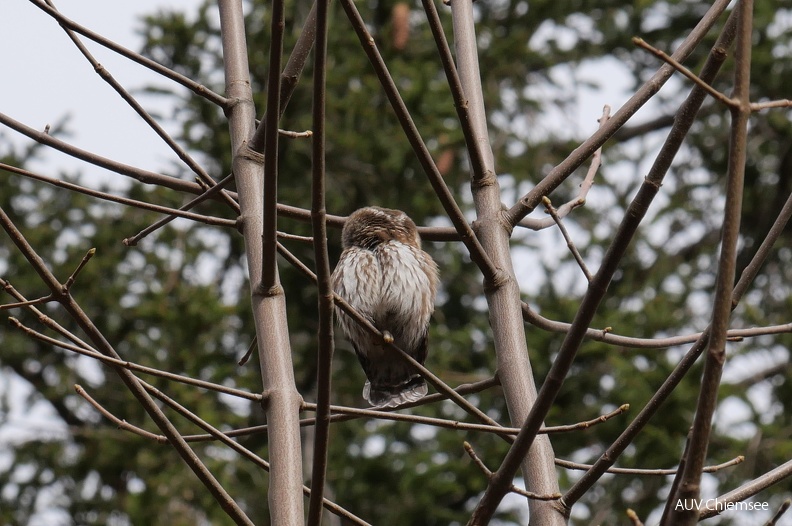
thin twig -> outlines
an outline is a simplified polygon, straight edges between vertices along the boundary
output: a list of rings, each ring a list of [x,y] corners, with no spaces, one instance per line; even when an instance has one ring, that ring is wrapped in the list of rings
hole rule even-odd
[[[606,472],[613,474],[635,475],[648,476],[663,476],[674,475],[678,473],[679,469],[657,469],[635,468],[621,468],[609,467]],[[718,465],[706,466],[702,469],[706,473],[713,473],[739,464],[745,461],[745,456],[739,456]],[[555,463],[559,466],[567,469],[587,471],[591,469],[593,465],[578,463],[564,460],[556,459]]]
[[[714,88],[676,60],[662,51],[652,46],[639,37],[633,37],[632,41],[637,46],[650,52],[668,64],[698,85],[714,98],[728,107],[735,108],[739,106],[739,101],[730,98]]]
[[[38,309],[25,298],[20,292],[15,289],[11,283],[0,278],[0,284],[7,293],[16,299],[35,315],[40,323],[53,330],[78,346],[84,349],[91,350],[91,346]],[[52,296],[52,301],[56,301],[54,295],[49,295]]]
[[[546,209],[559,229],[566,242],[568,248],[577,262],[588,282],[591,282],[592,276],[577,248],[568,233],[550,199],[546,197],[543,198],[543,203]]]
[[[574,198],[568,201],[556,210],[556,213],[559,218],[564,218],[573,210],[585,204],[587,196],[594,182],[594,179],[600,167],[601,163],[602,148],[601,146],[593,153],[587,173],[580,185],[580,190]],[[537,231],[546,228],[552,225],[556,222],[554,217],[551,221],[546,218],[532,218],[526,217],[515,225]],[[603,127],[610,117],[611,106],[605,105],[601,116],[598,120],[600,130]]]
[[[236,363],[241,366],[244,366],[249,360],[252,356],[253,352],[257,349],[257,337],[255,334],[247,350],[240,360]]]
[[[196,215],[186,211],[223,190],[226,185],[233,181],[233,174],[229,174],[213,186],[204,189],[203,193],[192,199],[180,207],[178,211],[171,211],[167,217],[162,218],[132,237],[123,239],[124,246],[135,246],[139,241],[153,232],[166,225],[177,217],[186,217],[192,219]],[[232,220],[210,217],[212,216],[196,216],[202,218],[208,217],[208,221],[200,221],[209,224],[218,224],[235,228],[239,225],[236,220]],[[238,214],[239,208],[235,201],[233,207]]]
[[[404,414],[374,410],[360,409],[337,406],[329,406],[334,416],[342,414],[378,419],[417,423],[450,429],[455,429],[467,431],[475,431],[491,433],[502,435],[515,435],[519,432],[519,428],[506,427],[468,423],[445,419],[408,414]],[[605,422],[629,409],[629,404],[624,404],[619,408],[609,413],[587,421],[566,425],[542,427],[541,434],[552,434],[569,432],[588,429],[593,426]],[[317,405],[306,403],[303,407],[308,410],[314,410]],[[308,425],[313,423],[315,419],[308,419],[301,421]]]
[[[628,508],[626,512],[627,517],[629,518],[633,526],[644,526],[644,524],[640,519],[637,514],[634,510]]]
[[[369,418],[380,418],[382,414],[389,414],[398,408],[385,408],[359,409],[342,406],[331,405],[330,410],[334,413],[330,417],[331,422],[342,422],[364,417]],[[489,378],[489,379],[469,384],[463,384],[454,389],[461,395],[476,393],[483,391],[497,385],[497,378]],[[437,402],[448,398],[440,393],[434,393],[412,403],[399,406],[398,410]],[[259,425],[228,431],[228,436],[241,436],[262,433],[267,431],[267,425]],[[185,440],[211,440],[211,436],[207,435],[186,436]],[[307,418],[299,421],[302,427],[315,425],[315,418]],[[308,411],[315,410],[315,404],[304,402],[303,409]],[[375,417],[369,413],[376,413]]]
[[[696,342],[702,336],[703,332],[660,338],[642,338],[625,336],[614,333],[612,327],[608,330],[590,328],[586,330],[585,338],[595,341],[626,348],[645,349],[662,349]],[[792,329],[792,322],[787,324],[739,329],[730,329],[727,333],[727,340],[732,341],[740,341],[745,338],[751,338],[765,335],[791,333]],[[562,334],[569,331],[571,324],[548,319],[535,312],[527,303],[522,303],[523,320],[541,329]]]
[[[147,439],[153,440],[161,444],[168,444],[168,439],[163,435],[158,435],[131,424],[117,417],[105,408],[89,395],[82,386],[75,384],[74,388],[78,395],[88,402],[95,409],[107,419],[114,423],[118,428],[132,433]]]
[[[160,390],[149,384],[143,383],[147,390],[174,410],[189,420],[209,433],[213,438],[222,442],[233,450],[267,471],[270,471],[270,463],[260,457],[230,438],[228,434],[221,431],[212,426],[204,420],[165,394]],[[323,498],[320,503],[327,509],[341,517],[350,520],[355,524],[362,525],[369,524],[327,499]],[[303,493],[310,496],[312,494],[310,489],[303,485]]]
[[[184,417],[236,452],[260,467],[269,472],[271,467],[270,463],[230,438],[227,434],[219,430],[163,392],[150,384],[143,382],[144,387],[154,396]],[[361,526],[371,526],[364,521],[350,512],[327,499],[322,498],[320,503],[333,513],[354,523]],[[305,495],[311,495],[311,490],[303,485],[302,490]]]
[[[561,498],[561,494],[557,493],[546,495],[539,495],[535,493],[524,490],[512,484],[509,489],[509,491],[520,495],[530,499],[548,501],[557,500]],[[463,445],[468,454],[473,461],[485,475],[490,480],[494,474],[492,472],[478,456],[473,448],[466,440]]]
[[[281,136],[294,139],[305,138],[309,138],[313,136],[313,131],[308,130],[301,132],[291,131],[279,129],[278,132]]]
[[[785,99],[781,100],[777,100],[765,102],[757,103],[751,103],[750,106],[752,112],[756,112],[761,111],[766,109],[779,108],[785,108],[792,107],[792,100]]]
[[[615,410],[590,420],[569,425],[551,426],[541,428],[540,432],[548,434],[562,433],[567,432],[587,429],[593,426],[611,419],[628,411],[631,405],[627,404],[623,404]]]
[[[278,230],[277,235],[278,239],[285,240],[295,241],[307,244],[313,245],[314,241],[314,236],[304,236],[286,233],[279,231]]]
[[[97,249],[91,247],[87,252],[73,272],[66,281],[63,286],[65,290],[69,290],[73,285],[77,277],[82,270],[85,266],[95,254]]]
[[[783,515],[786,513],[792,504],[792,499],[788,498],[784,500],[782,504],[772,518],[766,522],[764,526],[775,526]]]
[[[31,300],[27,300],[6,304],[0,305],[0,310],[8,310],[17,308],[28,307],[42,304],[50,302],[57,301],[54,295],[50,294],[36,299]]]
[[[210,437],[214,440],[219,440],[269,472],[270,464],[234,441],[230,440],[231,434],[221,432],[207,423],[163,393],[149,384],[144,383],[144,387],[161,400],[178,412],[198,425],[209,431],[209,435],[200,435]],[[133,425],[115,416],[95,400],[79,385],[75,385],[75,391],[106,418],[115,424],[118,428],[162,444],[168,444],[167,436],[155,434]],[[338,516],[346,518],[361,526],[371,526],[364,521],[328,499],[323,499],[323,506]],[[186,441],[195,442],[195,436],[183,436]],[[303,485],[303,493],[310,496],[310,489]]]

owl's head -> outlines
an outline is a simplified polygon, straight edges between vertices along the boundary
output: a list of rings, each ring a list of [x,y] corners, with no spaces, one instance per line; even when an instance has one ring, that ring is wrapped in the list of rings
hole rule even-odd
[[[357,210],[350,215],[345,224],[342,231],[342,242],[344,249],[353,246],[369,249],[373,249],[379,244],[394,240],[413,246],[420,247],[420,240],[415,223],[403,212],[399,210],[376,207],[366,207]]]

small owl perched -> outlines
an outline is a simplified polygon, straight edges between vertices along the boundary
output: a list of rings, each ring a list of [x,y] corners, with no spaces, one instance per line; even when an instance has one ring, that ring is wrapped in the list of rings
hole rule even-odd
[[[427,356],[428,323],[433,311],[438,281],[438,269],[431,257],[421,249],[421,243],[415,223],[403,212],[379,207],[365,207],[351,214],[342,231],[343,252],[332,276],[333,290],[383,332],[392,335],[393,343],[423,364]],[[339,309],[338,318],[343,331],[351,342],[367,377],[363,392],[364,399],[376,407],[393,407],[422,398],[428,392],[425,380],[395,352],[384,347],[381,339],[373,336]]]

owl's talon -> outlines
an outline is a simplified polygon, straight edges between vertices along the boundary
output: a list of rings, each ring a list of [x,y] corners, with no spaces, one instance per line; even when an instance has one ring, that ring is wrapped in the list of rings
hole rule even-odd
[[[390,344],[394,342],[394,338],[392,334],[388,331],[386,330],[382,332],[384,342]]]

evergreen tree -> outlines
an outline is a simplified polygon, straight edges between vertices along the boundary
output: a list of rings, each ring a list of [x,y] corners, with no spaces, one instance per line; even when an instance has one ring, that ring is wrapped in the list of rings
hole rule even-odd
[[[129,248],[118,242],[150,225],[158,216],[64,192],[14,176],[0,177],[0,203],[57,275],[66,278],[89,247],[98,251],[79,276],[77,299],[123,356],[142,364],[255,392],[261,389],[256,364],[235,365],[253,337],[242,239],[235,230],[178,221]],[[687,2],[600,3],[506,0],[475,3],[483,85],[497,167],[507,206],[533,186],[594,130],[602,105],[622,103],[599,94],[614,74],[630,76],[626,89],[634,89],[659,68],[659,60],[631,43],[634,35],[669,53],[710,6]],[[28,524],[43,497],[81,524],[232,524],[172,449],[123,431],[91,409],[71,389],[78,382],[110,412],[140,427],[152,428],[143,411],[112,373],[4,327],[0,365],[30,387],[25,407],[39,407],[45,399],[64,426],[52,437],[23,440],[5,448],[12,468],[0,472],[0,519],[11,524]],[[698,332],[708,324],[722,215],[729,111],[708,100],[609,289],[592,327],[645,339]],[[497,468],[509,445],[496,436],[397,422],[359,419],[332,424],[328,459],[328,497],[374,525],[464,524],[488,481],[461,446],[466,439],[491,469]],[[329,40],[327,136],[328,212],[343,215],[369,204],[404,209],[419,224],[447,224],[443,212],[342,9],[332,4]],[[789,460],[790,399],[787,381],[790,335],[776,334],[732,343],[709,457],[713,465],[743,454],[749,461],[707,476],[720,494]],[[399,0],[375,0],[359,7],[401,93],[457,201],[472,209],[464,139],[422,7]],[[623,430],[633,413],[643,407],[689,347],[639,348],[586,340],[545,424],[556,425],[586,421],[628,402],[632,412],[586,430],[551,436],[557,458],[592,464]],[[681,79],[659,93],[654,114],[640,114],[604,146],[604,162],[585,204],[563,220],[590,267],[596,269],[691,83]],[[442,288],[430,331],[429,369],[452,385],[490,378],[497,369],[480,276],[459,243],[424,242],[441,269]],[[792,138],[788,108],[755,114],[751,122],[740,262],[745,267],[791,192]],[[224,89],[216,6],[208,1],[193,13],[161,11],[143,20],[144,54],[221,94]],[[526,303],[546,319],[572,321],[587,283],[555,227],[538,232],[523,230],[514,236],[514,256]],[[669,468],[677,465],[693,416],[702,370],[696,366],[619,460],[620,468]],[[609,474],[573,508],[571,524],[619,523],[629,507],[641,517],[659,517],[672,478]],[[218,179],[231,171],[231,142],[224,113],[204,99],[178,90],[161,93],[176,102],[172,119],[181,125],[180,139]],[[786,54],[792,29],[787,11],[763,3],[756,6],[752,99],[788,99],[783,79],[792,76]],[[281,260],[297,386],[307,401],[314,401],[316,374],[316,288],[303,274]],[[733,327],[787,324],[790,310],[790,231],[787,227],[759,278],[734,314]],[[196,450],[256,524],[268,522],[267,473],[226,449],[207,441]],[[228,429],[263,424],[260,407],[155,378],[146,379],[217,427]],[[310,208],[311,144],[300,138],[280,141],[279,203]],[[251,74],[258,113],[266,111],[270,2],[251,0],[246,15]],[[364,378],[348,343],[338,336],[333,375],[332,403],[359,407]],[[542,383],[564,335],[530,326],[527,331],[534,377]],[[31,298],[45,287],[6,241],[0,244],[1,274]],[[310,62],[279,125],[297,131],[311,128]],[[310,5],[292,1],[287,3],[285,51],[292,50]],[[508,413],[498,388],[471,397],[489,416],[507,425]],[[169,191],[133,185],[128,197],[179,207],[181,197]],[[413,409],[414,414],[464,420],[466,415],[449,402]],[[582,169],[550,196],[556,206],[577,195]],[[697,72],[716,38],[715,30],[684,64]],[[310,235],[309,223],[284,215],[278,229],[297,235]],[[291,252],[312,267],[313,247],[297,240],[282,241]],[[242,441],[266,459],[265,434],[255,434]],[[734,64],[728,61],[714,86],[728,93]],[[234,218],[220,201],[201,206],[202,213]],[[562,492],[579,478],[579,472],[558,468]],[[497,517],[505,524],[521,524],[525,517],[504,508]],[[760,495],[775,504],[789,491],[781,484]],[[28,154],[6,150],[3,163],[23,166]],[[341,249],[338,230],[330,233],[333,263]],[[579,130],[575,113],[590,115],[591,129]],[[594,94],[597,108],[576,103],[581,93]],[[19,309],[12,314],[32,327],[36,316]],[[725,517],[721,524],[741,524],[745,516]],[[440,7],[447,34],[451,35],[449,14]],[[49,316],[63,316],[55,309],[41,307]],[[3,405],[14,404],[7,389]]]

